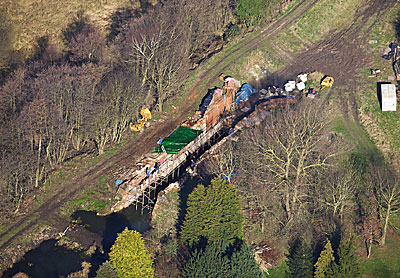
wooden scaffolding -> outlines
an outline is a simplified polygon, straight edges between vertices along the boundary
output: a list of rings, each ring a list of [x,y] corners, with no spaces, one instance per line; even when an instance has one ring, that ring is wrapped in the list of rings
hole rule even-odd
[[[211,127],[206,131],[202,133],[187,145],[178,153],[174,155],[165,155],[165,159],[159,167],[151,173],[149,177],[142,174],[127,182],[127,185],[118,190],[122,190],[125,192],[120,192],[122,199],[113,206],[112,211],[118,211],[134,203],[135,203],[137,209],[140,203],[142,213],[146,209],[151,210],[154,205],[154,201],[158,190],[161,189],[162,185],[174,180],[180,175],[180,172],[184,166],[188,164],[191,158],[197,156],[201,151],[210,146],[212,140],[220,135],[224,127],[224,122],[220,121],[215,125]]]

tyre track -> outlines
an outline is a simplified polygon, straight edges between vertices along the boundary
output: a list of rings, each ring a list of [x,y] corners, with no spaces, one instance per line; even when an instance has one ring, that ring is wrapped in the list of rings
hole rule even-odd
[[[242,40],[238,47],[231,52],[226,56],[224,56],[217,60],[216,65],[209,68],[205,71],[200,74],[198,79],[199,79],[193,87],[193,89],[199,87],[204,79],[209,79],[209,80],[204,87],[207,88],[214,82],[221,72],[231,65],[238,59],[245,55],[249,52],[255,49],[259,43],[275,36],[285,27],[293,23],[297,18],[290,18],[293,14],[297,12],[301,13],[311,8],[319,0],[310,0],[308,1],[301,1],[297,4],[286,14],[272,23],[263,31],[259,34],[253,38],[249,40]],[[237,57],[224,66],[219,68],[219,73],[214,75],[210,76],[211,72],[219,67],[222,63],[233,55],[237,53],[238,51]]]

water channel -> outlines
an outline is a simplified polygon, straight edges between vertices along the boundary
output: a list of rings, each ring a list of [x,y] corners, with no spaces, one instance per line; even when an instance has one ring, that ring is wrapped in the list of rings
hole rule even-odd
[[[98,216],[96,212],[86,211],[77,211],[71,216],[72,220],[76,220],[83,225],[90,231],[102,236],[102,247],[105,253],[103,254],[98,251],[90,256],[86,255],[84,251],[73,251],[57,245],[57,240],[53,239],[47,240],[43,242],[36,248],[26,253],[23,258],[12,267],[4,272],[2,277],[9,278],[20,272],[27,274],[30,278],[50,278],[67,277],[70,273],[78,271],[82,269],[82,262],[86,261],[91,263],[91,267],[89,277],[94,277],[99,265],[100,265],[107,259],[107,255],[118,234],[126,227],[142,233],[149,229],[150,217],[149,211],[144,210],[142,215],[140,206],[136,211],[136,206],[133,205],[121,211],[105,216]],[[67,231],[66,236],[69,236]]]
[[[24,257],[11,268],[4,272],[2,277],[9,278],[20,272],[27,274],[31,278],[53,278],[66,277],[71,273],[81,270],[83,261],[89,262],[91,265],[89,277],[95,277],[98,267],[107,259],[107,255],[117,236],[126,227],[135,230],[143,234],[150,228],[150,212],[144,208],[142,215],[140,205],[136,211],[136,205],[132,205],[122,211],[105,216],[98,216],[96,212],[88,211],[77,211],[71,215],[72,220],[76,220],[88,230],[101,236],[102,240],[101,244],[104,254],[99,251],[90,256],[86,255],[84,251],[73,251],[57,245],[57,240],[53,239],[45,241],[36,248],[26,253]],[[181,203],[179,221],[181,225],[186,208],[186,203],[187,197],[192,191],[195,186],[200,183],[209,184],[209,176],[204,180],[197,176],[185,179],[181,185],[180,196]],[[67,231],[66,236],[69,236]]]

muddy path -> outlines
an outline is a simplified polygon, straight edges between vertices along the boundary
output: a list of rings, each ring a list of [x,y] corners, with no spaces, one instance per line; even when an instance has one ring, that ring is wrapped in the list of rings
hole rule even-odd
[[[13,224],[0,234],[0,238],[8,238],[0,245],[0,250],[5,250],[13,240],[31,229],[34,224],[40,221],[57,218],[58,209],[74,196],[78,194],[85,185],[96,183],[99,178],[121,166],[131,164],[141,156],[150,151],[156,144],[157,138],[166,136],[175,129],[178,124],[184,120],[188,112],[196,109],[195,103],[180,108],[173,118],[171,116],[161,121],[154,122],[140,137],[129,140],[123,151],[109,157],[100,163],[74,178],[66,185],[55,192],[53,196],[44,201],[41,206],[23,216],[13,219]],[[368,2],[359,12],[352,25],[342,31],[336,33],[326,40],[311,46],[304,52],[294,56],[290,64],[281,70],[270,76],[268,80],[264,80],[265,85],[273,79],[281,80],[283,76],[288,79],[300,72],[312,70],[318,70],[334,76],[336,84],[346,86],[348,77],[355,75],[359,67],[367,65],[369,60],[360,46],[365,42],[367,33],[369,29],[357,27],[357,21],[368,23],[370,19],[379,20],[379,14],[384,11],[382,7],[390,7],[389,3],[396,2],[395,0],[376,0]],[[271,40],[297,19],[293,15],[310,9],[318,0],[310,0],[308,1],[301,1],[286,14],[267,27],[264,31],[250,40],[242,42],[229,56],[236,55],[229,63],[225,63],[228,56],[217,59],[216,64],[200,74],[198,80],[195,84],[192,91],[187,100],[198,97],[196,90],[206,80],[205,88],[215,81],[218,75],[240,58],[256,48],[259,43],[265,40]],[[0,261],[5,261],[5,251],[0,256]],[[182,101],[183,105],[189,102]],[[351,110],[356,109],[351,106]]]
[[[365,50],[370,32],[374,25],[380,20],[380,16],[385,13],[397,0],[370,0],[358,8],[351,24],[346,28],[338,32],[334,32],[326,39],[307,48],[308,49],[295,55],[291,63],[285,67],[272,74],[261,82],[263,86],[269,85],[273,83],[281,83],[296,76],[299,72],[319,71],[335,77],[335,86],[343,88],[345,92],[351,92],[357,85],[357,80],[356,75],[360,69],[372,63]]]

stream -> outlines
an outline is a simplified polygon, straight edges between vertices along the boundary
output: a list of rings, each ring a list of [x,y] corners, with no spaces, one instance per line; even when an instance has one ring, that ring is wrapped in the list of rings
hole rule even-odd
[[[27,274],[31,278],[53,278],[65,277],[74,272],[82,270],[82,262],[89,262],[91,265],[89,277],[95,277],[98,267],[107,259],[111,247],[114,243],[118,233],[122,232],[127,227],[130,229],[138,231],[142,234],[150,229],[151,212],[146,209],[142,210],[140,205],[136,208],[134,204],[124,210],[104,216],[99,216],[96,212],[79,210],[74,212],[71,216],[71,221],[77,222],[89,231],[98,235],[101,237],[101,246],[105,253],[102,253],[97,249],[93,255],[89,256],[83,251],[71,250],[57,244],[57,240],[53,239],[47,240],[43,242],[36,248],[26,253],[23,258],[12,267],[4,272],[2,277],[9,278],[20,272]],[[180,210],[178,218],[178,225],[181,225],[185,214],[187,197],[192,191],[195,186],[200,183],[210,184],[210,177],[203,179],[198,176],[194,177],[185,176],[182,181],[180,193]],[[169,184],[165,184],[160,190],[165,189]],[[68,237],[68,230],[64,236]]]
[[[88,211],[77,211],[71,216],[72,220],[76,220],[88,230],[102,236],[102,246],[104,254],[97,251],[91,256],[86,255],[84,251],[70,250],[62,246],[57,246],[57,240],[53,239],[47,240],[43,242],[36,248],[26,253],[21,260],[14,264],[14,266],[3,273],[3,278],[10,278],[21,271],[32,278],[38,278],[67,277],[70,273],[78,271],[82,269],[82,262],[86,261],[91,263],[91,267],[89,277],[94,277],[99,266],[107,259],[107,255],[118,234],[127,227],[142,233],[146,232],[150,226],[150,214],[148,210],[144,210],[142,215],[140,205],[136,211],[136,205],[131,206],[119,212],[104,216],[98,216],[96,212]],[[68,230],[65,235],[68,236]]]

